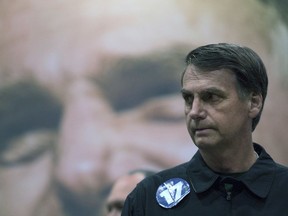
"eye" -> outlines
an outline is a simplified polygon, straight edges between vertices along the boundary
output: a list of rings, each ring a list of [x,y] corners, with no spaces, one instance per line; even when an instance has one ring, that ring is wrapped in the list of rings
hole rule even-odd
[[[193,96],[190,94],[183,93],[182,96],[184,100],[186,105],[191,106],[193,102]]]
[[[0,165],[8,167],[12,166],[21,165],[27,164],[36,160],[42,156],[46,152],[53,150],[56,142],[56,133],[46,130],[40,130],[38,131],[31,132],[19,137],[14,139],[10,141],[6,148],[0,152]]]
[[[202,100],[206,102],[213,103],[219,102],[222,98],[221,96],[212,92],[205,92],[202,96]]]

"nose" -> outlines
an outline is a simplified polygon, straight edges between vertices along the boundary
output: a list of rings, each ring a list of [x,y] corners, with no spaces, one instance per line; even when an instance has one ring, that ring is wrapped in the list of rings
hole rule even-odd
[[[189,111],[188,114],[189,117],[194,120],[204,119],[206,115],[206,110],[205,112],[203,101],[197,97],[195,97],[192,103]]]
[[[59,190],[62,194],[61,197],[69,200],[71,206],[81,203],[85,206],[95,206],[99,201],[99,191],[103,185],[107,180],[105,169],[107,151],[109,150],[105,137],[110,137],[109,132],[109,125],[113,116],[109,107],[101,95],[95,91],[95,89],[85,83],[79,83],[71,87],[69,94],[66,100],[64,114],[61,127],[58,147],[57,152],[57,156],[56,179]]]

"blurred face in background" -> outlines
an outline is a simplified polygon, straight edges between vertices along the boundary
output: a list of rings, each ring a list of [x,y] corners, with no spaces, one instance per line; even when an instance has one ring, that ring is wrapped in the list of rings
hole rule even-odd
[[[123,208],[125,200],[129,193],[135,188],[137,184],[145,178],[144,174],[137,172],[139,173],[135,173],[121,177],[114,183],[106,202],[106,215],[109,216],[120,216]]]
[[[143,168],[160,169],[174,166],[191,158],[197,149],[192,144],[185,126],[183,104],[180,94],[180,76],[184,68],[183,60],[187,52],[199,45],[220,41],[244,43],[262,54],[266,60],[270,57],[266,44],[269,37],[271,18],[265,18],[266,10],[262,4],[236,1],[223,8],[214,2],[204,3],[200,0],[163,2],[156,5],[154,1],[141,1],[136,4],[132,1],[122,4],[112,1],[85,1],[77,2],[53,0],[45,3],[37,1],[21,1],[1,3],[2,26],[7,29],[0,37],[0,208],[0,216],[86,216],[99,215],[98,211],[103,201],[105,188],[122,175],[135,168]],[[234,14],[234,20],[222,16],[233,8],[242,8]],[[249,25],[244,21],[249,18]],[[234,30],[229,26],[237,26]]]
[[[136,168],[151,168],[159,170],[164,167],[168,167],[190,157],[186,152],[195,152],[196,148],[191,144],[185,129],[181,98],[178,94],[178,81],[173,69],[180,71],[166,61],[173,61],[172,56],[163,58],[155,52],[150,55],[155,56],[155,60],[150,59],[146,56],[131,58],[119,59],[109,70],[103,69],[106,74],[99,79],[92,73],[81,76],[72,76],[60,85],[55,86],[56,80],[52,86],[31,76],[23,77],[8,82],[0,88],[1,110],[1,154],[0,167],[1,213],[5,215],[32,215],[51,215],[51,208],[55,211],[52,215],[95,215],[104,197],[101,197],[101,191],[122,174]],[[174,152],[175,144],[179,144],[178,152]],[[128,102],[127,97],[133,101]]]

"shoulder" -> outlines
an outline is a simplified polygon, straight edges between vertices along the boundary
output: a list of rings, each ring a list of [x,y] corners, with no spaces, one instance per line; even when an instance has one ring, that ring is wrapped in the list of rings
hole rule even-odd
[[[155,194],[159,186],[165,182],[171,179],[176,178],[180,178],[185,180],[188,181],[187,168],[189,166],[189,162],[187,162],[174,167],[159,172],[153,175],[147,177],[139,183],[137,185],[130,195],[131,198],[135,199],[139,199],[139,196],[141,197],[140,199],[145,199],[145,197],[155,196]]]
[[[254,143],[254,147],[255,151],[259,154],[260,158],[259,159],[259,163],[256,163],[258,170],[263,170],[270,173],[273,172],[273,173],[277,180],[278,179],[283,179],[281,178],[287,179],[288,177],[288,167],[278,163],[273,160],[273,159],[265,150],[261,145]]]
[[[189,167],[189,162],[188,162],[181,164],[172,168],[167,169],[159,172],[155,174],[144,179],[140,184],[141,185],[144,187],[148,187],[150,188],[154,186],[154,187],[158,186],[157,187],[164,182],[170,179],[177,178],[188,179],[187,171],[188,165]]]
[[[189,165],[189,161],[172,168],[164,170],[151,176],[147,177],[139,183],[136,187],[128,196],[125,202],[122,215],[135,215],[139,216],[146,215],[151,215],[156,212],[161,212],[163,211],[157,202],[156,197],[156,193],[158,189],[163,183],[171,180],[177,178],[183,179],[188,181],[187,168]]]
[[[287,179],[288,179],[288,167],[285,166],[281,164],[275,163],[275,171],[276,177],[281,177]]]
[[[287,187],[288,177],[288,169],[286,166],[276,163],[275,162],[274,170],[274,174],[271,186],[271,194],[275,194],[270,196],[274,197],[281,196],[282,198],[286,197],[287,198],[283,199],[287,201],[288,190],[284,190],[282,189]]]

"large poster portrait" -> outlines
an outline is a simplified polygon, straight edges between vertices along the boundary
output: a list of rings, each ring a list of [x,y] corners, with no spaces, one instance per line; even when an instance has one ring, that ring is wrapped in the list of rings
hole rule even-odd
[[[189,136],[185,125],[183,101],[180,92],[180,78],[185,66],[184,60],[187,53],[195,47],[210,43],[226,42],[244,45],[254,49],[261,57],[266,65],[269,77],[269,91],[261,121],[254,134],[254,140],[262,144],[278,162],[288,164],[287,156],[288,152],[286,127],[288,119],[287,111],[288,75],[287,71],[288,43],[288,23],[285,8],[281,3],[257,0],[221,0],[217,1],[207,0],[121,0],[84,0],[80,1],[54,0],[46,1],[28,0],[0,1],[0,196],[0,216],[89,216],[100,215],[104,197],[108,188],[118,177],[131,170],[140,168],[160,170],[174,166],[190,159],[197,150]]]

